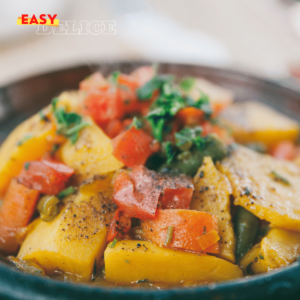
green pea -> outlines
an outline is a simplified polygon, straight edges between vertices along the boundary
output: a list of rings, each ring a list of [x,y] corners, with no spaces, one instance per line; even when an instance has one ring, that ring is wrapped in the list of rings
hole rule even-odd
[[[188,159],[191,157],[191,152],[189,151],[185,151],[181,153],[177,156],[178,161],[179,160],[180,161]]]
[[[46,222],[48,222],[52,220],[57,216],[59,212],[59,208],[58,203],[60,202],[58,198],[54,196],[46,195],[41,198],[37,206],[37,208],[40,213],[41,219]]]

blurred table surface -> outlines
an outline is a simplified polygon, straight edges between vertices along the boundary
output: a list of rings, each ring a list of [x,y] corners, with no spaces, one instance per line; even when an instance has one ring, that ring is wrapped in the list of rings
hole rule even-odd
[[[290,66],[300,63],[300,40],[292,30],[289,23],[289,7],[276,0],[184,0],[149,0],[148,4],[156,11],[160,12],[175,20],[186,28],[196,31],[203,32],[217,39],[226,46],[232,59],[230,67],[276,78],[283,78],[288,76]],[[133,45],[130,40],[125,39],[120,36],[117,22],[117,34],[109,36],[101,35],[72,36],[36,35],[36,27],[32,26],[31,32],[10,39],[0,44],[0,86],[10,83],[22,78],[52,70],[80,64],[90,65],[94,62],[145,58],[145,53]],[[58,19],[65,20],[108,20],[115,19],[107,0],[65,0]],[[16,24],[17,17],[23,13],[16,8],[12,22]],[[0,11],[0,16],[5,13],[5,9]],[[4,0],[0,0],[0,4],[4,5]]]

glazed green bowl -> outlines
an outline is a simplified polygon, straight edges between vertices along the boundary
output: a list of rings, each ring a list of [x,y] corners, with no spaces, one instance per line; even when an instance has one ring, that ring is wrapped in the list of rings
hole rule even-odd
[[[295,262],[291,266],[265,274],[222,283],[217,283],[195,287],[175,288],[162,290],[138,289],[115,287],[102,287],[79,284],[69,283],[31,275],[20,271],[10,265],[0,256],[0,299],[27,299],[31,300],[62,299],[70,299],[74,300],[81,299],[102,299],[142,300],[153,299],[157,300],[178,299],[186,299],[190,300],[211,299],[217,300],[228,299],[250,299],[254,300],[263,299],[300,299],[300,262]],[[80,81],[92,72],[99,70],[106,75],[115,70],[120,70],[124,72],[128,72],[145,63],[139,62],[122,62],[112,64],[104,63],[90,67],[77,67],[49,73],[20,81],[4,87],[0,88],[0,141],[2,141],[16,125],[49,103],[52,98],[65,90],[77,88]],[[300,89],[292,88],[285,85],[248,75],[244,73],[223,69],[200,66],[161,63],[159,71],[163,73],[170,73],[180,77],[188,75],[203,77],[234,91],[237,101],[256,100],[263,102],[296,119],[300,117]]]

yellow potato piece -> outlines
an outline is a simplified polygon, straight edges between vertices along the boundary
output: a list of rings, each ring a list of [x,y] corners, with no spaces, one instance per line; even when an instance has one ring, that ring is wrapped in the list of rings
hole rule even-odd
[[[32,260],[37,263],[49,274],[58,269],[70,273],[75,274],[82,280],[89,280],[93,271],[95,260],[99,263],[107,244],[106,239],[108,228],[107,224],[110,224],[113,212],[109,198],[104,197],[102,193],[86,194],[80,193],[70,198],[75,198],[74,201],[69,201],[56,218],[50,222],[44,222],[39,220],[34,229],[27,236],[19,252],[18,257],[25,260]],[[102,209],[102,205],[107,205],[103,208]]]
[[[251,269],[254,274],[259,274],[263,273],[282,267],[289,265],[297,260],[300,253],[300,234],[282,229],[274,228],[268,232],[267,236],[262,239],[261,243],[256,245],[250,250],[246,254],[241,261],[241,265],[244,270],[251,262]]]
[[[279,142],[285,140],[296,141],[299,134],[299,126],[297,122],[282,114],[267,105],[255,102],[246,102],[242,103],[236,103],[228,108],[222,113],[221,117],[225,123],[231,127],[233,131],[233,136],[236,141],[242,144],[253,142],[260,142],[266,145],[269,149]]]
[[[300,175],[300,168],[291,162],[287,161],[277,160],[268,155],[263,155],[239,145],[236,150],[228,157],[221,162],[217,164],[218,169],[227,176],[232,186],[235,199],[234,204],[242,206],[261,219],[266,220],[271,223],[271,226],[300,232],[300,187],[299,183]],[[273,176],[274,171],[282,180],[277,179]],[[289,184],[284,184],[285,180]]]
[[[96,175],[105,174],[114,171],[123,167],[123,164],[112,155],[113,147],[111,141],[99,127],[95,124],[91,118],[86,118],[85,121],[91,124],[80,131],[79,138],[74,146],[69,140],[58,150],[57,155],[60,160],[75,170],[75,175],[79,183],[92,178]]]
[[[281,229],[274,228],[270,230],[266,237],[262,239],[261,246],[261,252],[264,258],[264,260],[267,266],[268,270],[272,270],[281,267],[286,266],[296,261],[298,256],[300,255],[300,234]]]
[[[190,209],[195,210],[208,212],[217,216],[218,218],[219,233],[220,239],[219,243],[220,249],[218,256],[235,263],[235,237],[231,220],[230,207],[230,195],[232,191],[231,185],[226,177],[216,169],[212,160],[211,157],[205,157],[202,165],[199,169],[193,180],[195,189],[191,203]]]
[[[37,114],[16,127],[3,143],[0,149],[0,195],[4,195],[12,178],[18,175],[22,168],[25,161],[27,161],[40,159],[47,151],[51,150],[52,144],[51,140],[55,134],[55,126],[50,122],[44,122],[38,114]]]
[[[81,105],[86,95],[86,91],[82,91],[78,90],[80,91],[66,91],[59,95],[59,100],[57,103],[57,107],[59,107],[61,106],[65,108],[67,112],[71,112],[69,111],[75,112],[81,114],[82,108],[81,110]]]
[[[113,248],[107,247],[104,254],[105,264],[105,276],[107,280],[119,283],[128,283],[146,279],[151,282],[171,283],[194,282],[212,282],[229,280],[239,278],[243,275],[239,267],[225,260],[212,256],[206,255],[200,256],[193,253],[156,246],[150,242],[146,241],[140,241],[124,240],[116,243]]]

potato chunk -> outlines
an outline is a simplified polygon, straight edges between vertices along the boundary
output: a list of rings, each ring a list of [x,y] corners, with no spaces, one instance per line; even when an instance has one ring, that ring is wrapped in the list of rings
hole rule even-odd
[[[239,278],[243,275],[241,269],[237,266],[225,260],[213,256],[205,255],[198,255],[193,253],[156,246],[150,242],[146,241],[138,241],[124,240],[117,243],[113,248],[107,247],[104,254],[105,264],[105,275],[107,280],[119,283],[129,283],[134,281],[147,279],[151,282],[174,283],[189,282],[208,282],[223,281]]]
[[[218,222],[220,241],[219,240],[220,250],[218,256],[235,263],[235,238],[233,229],[233,225],[231,221],[230,206],[230,195],[232,192],[231,186],[227,178],[216,169],[211,158],[212,157],[205,157],[202,165],[199,169],[193,180],[195,189],[190,208],[193,210],[204,211],[216,215],[218,218]]]
[[[261,252],[264,258],[264,260],[269,270],[275,269],[284,266],[286,266],[296,261],[298,256],[300,255],[300,234],[297,233],[275,228],[270,230],[266,237],[262,239],[261,246]]]
[[[40,159],[44,154],[47,151],[51,150],[52,145],[51,141],[51,137],[54,137],[55,133],[55,126],[50,122],[43,121],[39,115],[37,114],[22,123],[13,130],[1,146],[0,151],[0,196],[4,195],[12,178],[17,175],[21,170],[25,161]]]
[[[59,159],[67,165],[75,170],[75,176],[79,183],[92,178],[96,175],[105,174],[123,167],[123,164],[112,155],[113,147],[111,141],[99,127],[95,124],[91,118],[86,118],[86,120],[90,125],[81,130],[78,141],[73,145],[69,140],[58,150],[57,155]]]
[[[253,142],[260,142],[266,145],[268,149],[269,149],[280,141],[285,140],[296,141],[299,134],[299,126],[297,122],[278,112],[272,108],[263,104],[255,102],[246,102],[242,103],[236,103],[228,108],[223,112],[221,117],[229,127],[231,127],[233,131],[233,136],[236,141],[242,144]]]
[[[81,110],[81,105],[83,101],[83,100],[86,96],[86,91],[66,91],[59,95],[59,100],[57,104],[58,108],[59,107],[61,106],[65,108],[67,112],[71,112],[69,111],[75,112],[81,114],[82,108]]]
[[[109,199],[104,197],[102,193],[93,194],[95,195],[78,193],[73,201],[68,202],[57,217],[52,222],[44,222],[39,220],[34,228],[27,236],[19,252],[18,257],[25,260],[29,259],[38,263],[48,274],[58,269],[77,275],[83,280],[90,280],[95,260],[99,262],[102,256],[107,243],[106,238],[110,222],[112,217],[113,212],[110,207],[111,203]]]
[[[299,183],[300,175],[300,168],[291,162],[278,160],[268,155],[263,155],[246,148],[242,146],[238,146],[230,156],[217,165],[220,171],[227,176],[232,186],[235,199],[234,204],[242,206],[261,219],[269,221],[273,227],[277,227],[300,232],[300,187]]]

